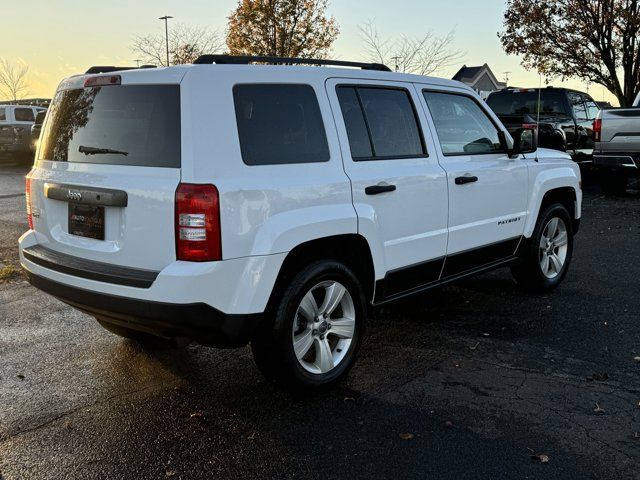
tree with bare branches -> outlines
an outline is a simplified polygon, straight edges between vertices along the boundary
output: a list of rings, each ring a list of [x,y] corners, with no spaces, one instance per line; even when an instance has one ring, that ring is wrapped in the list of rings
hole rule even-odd
[[[429,75],[435,73],[460,61],[464,55],[463,51],[453,48],[455,36],[453,31],[443,36],[438,36],[433,31],[428,31],[420,37],[413,37],[403,36],[397,39],[382,38],[372,20],[358,27],[365,51],[365,56],[368,61],[389,65],[397,71],[422,75]]]
[[[170,62],[175,65],[191,63],[199,56],[203,54],[220,53],[224,51],[224,42],[221,35],[207,27],[198,27],[179,23],[169,28],[169,42]],[[133,42],[132,51],[141,58],[143,64],[150,64],[162,66],[166,66],[166,50],[164,33],[135,36]]]
[[[507,0],[504,16],[504,30],[498,35],[507,54],[521,55],[523,67],[533,68],[546,76],[572,77],[603,86],[616,96],[621,106],[631,105],[640,88],[640,0]]]
[[[246,55],[315,58],[326,58],[331,51],[331,47],[340,32],[334,17],[327,17],[326,12],[329,0],[239,0],[237,7],[230,15],[226,42],[230,53],[234,55]]]
[[[28,92],[28,86],[27,75],[30,68],[23,62],[12,63],[5,59],[0,58],[0,94],[14,101],[24,97]]]

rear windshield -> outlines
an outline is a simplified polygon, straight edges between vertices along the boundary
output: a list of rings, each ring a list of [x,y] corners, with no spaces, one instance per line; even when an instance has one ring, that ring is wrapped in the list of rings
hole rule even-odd
[[[538,110],[538,103],[539,95],[537,91],[529,92],[511,92],[491,94],[486,101],[493,111],[498,115],[512,115],[537,114]],[[545,114],[566,114],[565,100],[563,95],[559,92],[543,92],[540,95],[540,113]]]
[[[43,160],[139,166],[180,168],[180,112],[179,85],[124,85],[65,90],[57,93],[49,109],[49,113],[42,135],[42,146],[39,151],[39,159]]]

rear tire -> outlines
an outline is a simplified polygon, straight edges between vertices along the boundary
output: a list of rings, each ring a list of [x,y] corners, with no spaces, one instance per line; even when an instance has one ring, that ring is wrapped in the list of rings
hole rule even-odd
[[[537,291],[549,291],[557,287],[563,280],[568,270],[571,261],[573,249],[573,231],[571,218],[566,208],[561,204],[552,204],[545,208],[540,214],[532,236],[521,255],[519,262],[511,268],[512,273],[518,284],[530,290]]]
[[[342,263],[330,260],[316,261],[300,271],[285,288],[278,302],[273,308],[274,313],[273,320],[264,324],[251,343],[255,362],[266,378],[292,390],[316,390],[335,384],[344,378],[355,362],[364,334],[366,322],[366,302],[362,287],[352,271]]]
[[[628,182],[628,180],[625,176],[621,174],[609,173],[602,173],[601,175],[600,183],[602,190],[605,195],[612,196],[620,196],[625,194]]]

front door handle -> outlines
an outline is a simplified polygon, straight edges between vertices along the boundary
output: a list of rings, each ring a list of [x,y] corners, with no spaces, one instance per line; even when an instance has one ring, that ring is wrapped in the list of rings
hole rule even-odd
[[[365,187],[365,194],[370,195],[375,195],[387,192],[392,192],[396,190],[396,186],[387,184],[379,184]]]
[[[479,177],[475,176],[467,175],[466,176],[456,177],[455,180],[455,184],[458,185],[462,185],[470,183],[477,182]]]

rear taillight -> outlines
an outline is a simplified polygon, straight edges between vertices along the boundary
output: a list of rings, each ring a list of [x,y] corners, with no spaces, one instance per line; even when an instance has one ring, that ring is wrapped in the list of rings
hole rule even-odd
[[[176,252],[178,260],[205,262],[206,261],[216,261],[222,259],[221,248],[219,197],[218,191],[214,185],[186,184],[181,184],[177,187],[175,205],[175,220]]]
[[[524,128],[536,130],[538,129],[538,125],[535,123],[523,123],[522,126],[522,128]]]
[[[592,126],[593,134],[593,140],[599,142],[601,139],[602,124],[602,120],[600,118],[596,118],[593,123],[593,128]]]
[[[25,191],[25,195],[28,224],[30,231],[34,229],[33,217],[33,213],[31,201],[31,179],[28,175],[26,178]]]

